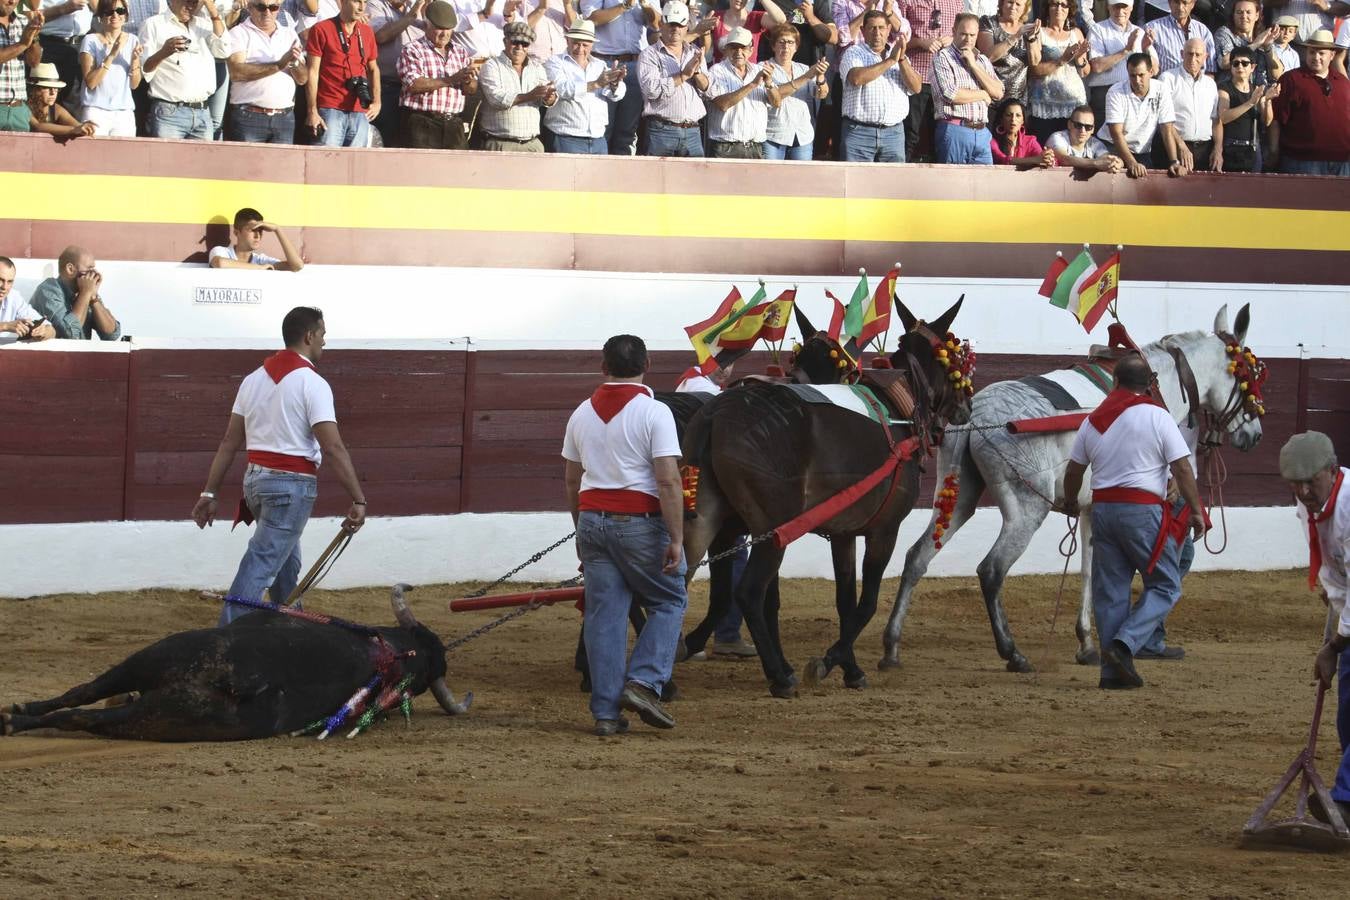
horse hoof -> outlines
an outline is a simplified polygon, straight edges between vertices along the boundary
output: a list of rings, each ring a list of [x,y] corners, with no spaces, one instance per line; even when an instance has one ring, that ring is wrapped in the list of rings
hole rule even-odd
[[[885,656],[878,662],[877,667],[879,671],[884,671],[892,669],[897,669],[901,667],[901,663],[898,654],[894,655],[889,655]]]
[[[854,677],[845,677],[844,684],[847,688],[858,690],[864,689],[868,687],[868,682],[865,674],[860,672]]]
[[[808,660],[803,673],[803,677],[807,686],[812,687],[816,686],[821,681],[828,676],[830,670],[822,658],[816,657]]]
[[[1087,648],[1089,649],[1077,651],[1075,659],[1078,664],[1086,666],[1099,666],[1101,661],[1100,654],[1096,648]]]
[[[798,680],[795,675],[790,675],[786,681],[781,683],[771,683],[770,688],[771,695],[777,698],[784,699],[795,699],[798,695],[797,687],[798,685]]]
[[[1029,673],[1034,671],[1032,664],[1022,655],[1019,653],[1013,656],[1007,663],[1007,671],[1017,673]]]

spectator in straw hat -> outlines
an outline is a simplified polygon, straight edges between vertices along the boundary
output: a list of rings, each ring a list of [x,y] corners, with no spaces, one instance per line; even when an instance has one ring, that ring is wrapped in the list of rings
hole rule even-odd
[[[65,87],[65,83],[59,79],[56,67],[50,63],[41,63],[33,69],[29,82],[28,96],[29,130],[50,134],[60,139],[71,139],[83,136],[92,136],[95,132],[94,122],[80,122],[56,101],[61,89]]]
[[[1291,15],[1283,15],[1277,19],[1274,27],[1275,35],[1273,42],[1267,51],[1272,62],[1277,61],[1285,73],[1301,66],[1301,59],[1297,50],[1292,44],[1298,32],[1298,19]]]
[[[1350,604],[1346,603],[1350,580],[1350,496],[1344,492],[1347,469],[1339,466],[1331,440],[1323,433],[1311,431],[1294,435],[1281,449],[1279,459],[1280,474],[1288,483],[1298,503],[1297,514],[1306,530],[1310,548],[1309,587],[1320,585],[1323,599],[1329,608],[1323,644],[1315,659],[1315,677],[1328,687],[1339,672],[1337,728],[1343,752],[1332,793],[1345,820],[1350,823],[1350,649]]]
[[[512,21],[504,27],[506,47],[502,54],[487,61],[480,70],[479,79],[482,101],[479,121],[482,131],[482,150],[544,153],[540,136],[541,110],[556,104],[558,96],[542,65],[528,56],[528,49],[534,38],[533,28],[525,21]]]
[[[547,76],[557,92],[558,100],[545,114],[545,123],[554,136],[554,152],[603,155],[609,153],[605,135],[615,104],[626,96],[625,71],[621,64],[609,65],[591,55],[596,36],[594,23],[585,19],[576,19],[565,33],[568,50],[549,59],[545,67]]]
[[[452,41],[459,19],[452,4],[443,0],[435,0],[426,6],[423,36],[405,45],[399,56],[396,70],[402,85],[400,104],[404,109],[404,141],[409,148],[438,149],[466,149],[468,140],[468,124],[464,118],[466,96],[478,92],[477,70],[468,51]]]
[[[769,108],[780,106],[779,90],[767,69],[750,61],[752,36],[749,30],[739,27],[727,32],[721,43],[724,58],[710,69],[707,97],[710,102],[708,124],[710,156],[718,158],[763,159]]]
[[[1279,81],[1279,92],[1274,101],[1274,118],[1268,130],[1268,167],[1288,174],[1350,175],[1350,79],[1330,66],[1336,48],[1330,30],[1319,30],[1304,44],[1305,52],[1304,66],[1284,74]]]
[[[28,19],[17,13],[18,0],[0,0],[0,131],[29,131],[29,120],[26,102],[28,98],[24,77],[25,65],[35,67],[39,65],[42,54],[39,37],[43,21],[42,12],[34,12]]]

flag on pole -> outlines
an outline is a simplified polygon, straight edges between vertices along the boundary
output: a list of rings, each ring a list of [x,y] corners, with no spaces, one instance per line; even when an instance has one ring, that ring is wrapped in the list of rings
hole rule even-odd
[[[1084,281],[1076,294],[1074,310],[1075,315],[1088,333],[1092,331],[1109,305],[1116,299],[1119,285],[1121,255],[1118,251],[1112,255]]]
[[[759,336],[767,342],[778,342],[783,340],[793,311],[796,289],[792,288],[783,291],[769,306],[764,315],[764,322]]]
[[[734,315],[745,306],[738,289],[733,287],[712,316],[685,329],[695,351],[699,369],[703,370],[705,366],[710,366],[701,374],[707,374],[716,369],[717,365],[713,357],[717,351],[712,341],[716,333],[731,320]]]
[[[1049,298],[1052,305],[1063,309],[1069,307],[1070,301],[1077,296],[1077,288],[1084,279],[1092,274],[1097,266],[1089,253],[1085,248],[1071,261],[1067,262],[1061,257],[1057,256],[1040,288],[1041,295]]]
[[[732,325],[716,337],[719,347],[731,349],[749,349],[762,337],[772,341],[782,340],[791,314],[793,291],[785,291],[774,301],[766,302],[763,286],[741,312]]]
[[[844,335],[856,339],[862,329],[864,313],[870,291],[865,271],[860,270],[860,279],[846,308],[844,326]]]
[[[864,309],[861,327],[857,336],[857,342],[860,347],[865,347],[873,338],[886,332],[890,324],[896,282],[899,276],[899,267],[893,267],[877,285],[870,304]]]
[[[846,313],[844,304],[828,290],[825,290],[826,296],[832,301],[833,309],[829,326],[826,334],[834,341],[839,341],[844,323]]]

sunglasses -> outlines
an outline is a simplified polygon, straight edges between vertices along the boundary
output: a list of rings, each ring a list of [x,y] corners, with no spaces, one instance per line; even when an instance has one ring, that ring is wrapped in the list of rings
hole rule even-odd
[[[1094,127],[1094,123],[1086,123],[1078,121],[1070,120],[1070,126],[1079,129],[1086,130],[1090,130]]]
[[[1253,62],[1248,59],[1233,59],[1230,63],[1230,67],[1245,66],[1252,66]]]
[[[510,46],[523,47],[529,47],[531,42],[524,40],[511,40],[509,42]]]
[[[252,5],[253,9],[260,12],[266,12],[277,13],[281,8],[281,4],[266,4],[256,3]]]
[[[940,8],[935,8],[931,10],[928,26],[929,30],[937,30],[941,28],[942,20],[942,12]]]
[[[117,7],[104,14],[104,17],[118,16],[125,17],[127,16],[128,10],[124,7]]]

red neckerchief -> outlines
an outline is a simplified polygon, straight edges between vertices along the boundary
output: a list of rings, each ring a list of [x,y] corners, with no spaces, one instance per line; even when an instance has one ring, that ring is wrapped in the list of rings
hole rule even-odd
[[[1118,387],[1112,390],[1098,407],[1088,416],[1088,421],[1099,434],[1104,434],[1124,411],[1138,405],[1149,405],[1162,406],[1148,394],[1137,394],[1127,389]]]
[[[1334,512],[1338,496],[1344,477],[1344,470],[1338,472],[1329,497],[1322,510],[1317,516],[1309,515],[1309,534],[1310,566],[1308,579],[1309,589],[1315,589],[1322,562],[1322,553],[1317,525],[1328,520]]]
[[[638,383],[607,383],[598,387],[590,399],[591,405],[603,422],[608,423],[633,399],[637,396],[651,393],[646,386]]]
[[[263,361],[263,367],[274,383],[279,383],[287,375],[295,370],[307,366],[314,369],[313,363],[299,353],[285,348]]]

